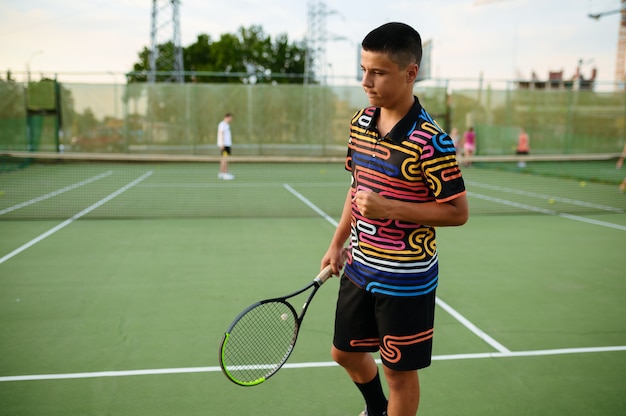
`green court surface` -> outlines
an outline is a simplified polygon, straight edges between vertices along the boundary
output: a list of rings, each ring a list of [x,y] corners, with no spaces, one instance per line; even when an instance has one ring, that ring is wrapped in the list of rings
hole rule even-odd
[[[54,166],[36,166],[0,175],[0,271],[0,416],[17,415],[356,415],[364,408],[359,393],[342,370],[331,362],[329,353],[338,280],[330,279],[320,290],[307,313],[297,346],[284,369],[258,387],[239,387],[227,380],[218,369],[218,346],[224,331],[237,313],[258,299],[290,293],[314,278],[333,232],[348,184],[347,174],[336,164],[325,165],[248,167],[234,164],[235,181],[226,183],[215,178],[216,166],[196,166],[189,170],[135,166],[92,167],[69,176]],[[476,167],[465,169],[472,215],[466,226],[438,229],[438,244],[441,261],[433,365],[419,373],[423,389],[419,415],[626,415],[626,213],[626,198],[612,182],[548,176]],[[112,174],[85,182],[110,169]],[[130,186],[150,169],[154,173]]]

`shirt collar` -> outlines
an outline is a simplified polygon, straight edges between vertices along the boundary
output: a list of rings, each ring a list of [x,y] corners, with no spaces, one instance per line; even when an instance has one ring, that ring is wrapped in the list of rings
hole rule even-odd
[[[415,128],[415,121],[421,113],[422,107],[417,97],[414,95],[414,102],[412,106],[405,116],[400,120],[384,138],[398,143],[402,142],[408,137]],[[377,120],[379,118],[381,110],[380,107],[376,107],[374,114],[366,130],[374,131],[376,130]]]

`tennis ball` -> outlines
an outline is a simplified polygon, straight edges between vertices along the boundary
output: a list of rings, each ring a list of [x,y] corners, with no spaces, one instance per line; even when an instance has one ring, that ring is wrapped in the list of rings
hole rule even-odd
[[[281,319],[284,321],[286,321],[288,318],[288,314],[284,313],[281,315]]]
[[[578,184],[582,187],[585,187],[586,186],[586,182],[584,181],[582,181]]]
[[[0,191],[0,196],[4,196],[5,192],[4,194],[4,191]]]
[[[556,201],[552,198],[551,197],[548,201],[549,204],[554,204],[555,202]]]

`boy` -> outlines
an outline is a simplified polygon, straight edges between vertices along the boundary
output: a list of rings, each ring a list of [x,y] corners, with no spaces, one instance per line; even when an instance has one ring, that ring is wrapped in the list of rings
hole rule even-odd
[[[328,249],[321,262],[322,268],[331,263],[335,275],[340,271],[345,242],[349,239],[348,258],[341,280],[336,312],[335,331],[331,355],[345,370],[364,396],[367,408],[361,415],[415,416],[419,403],[419,383],[417,370],[430,365],[438,268],[434,226],[455,226],[464,224],[469,216],[464,184],[451,138],[439,128],[413,95],[413,86],[418,73],[422,52],[420,35],[410,26],[400,23],[388,23],[370,32],[362,42],[361,63],[363,74],[362,86],[372,106],[358,112],[352,119],[346,166],[352,177],[340,221]],[[389,391],[388,402],[383,391],[377,366],[371,353],[379,350]]]
[[[231,113],[226,113],[223,119],[218,125],[217,140],[217,144],[220,149],[221,158],[220,161],[220,170],[218,174],[218,179],[229,180],[234,179],[234,176],[228,172],[228,158],[231,154],[232,138],[230,126],[233,116]]]

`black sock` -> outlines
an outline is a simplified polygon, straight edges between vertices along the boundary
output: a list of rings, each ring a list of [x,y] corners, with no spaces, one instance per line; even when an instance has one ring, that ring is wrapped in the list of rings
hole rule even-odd
[[[366,402],[368,416],[382,416],[386,415],[387,405],[387,400],[384,394],[378,371],[376,375],[370,382],[363,384],[355,383],[355,384],[361,392]]]

